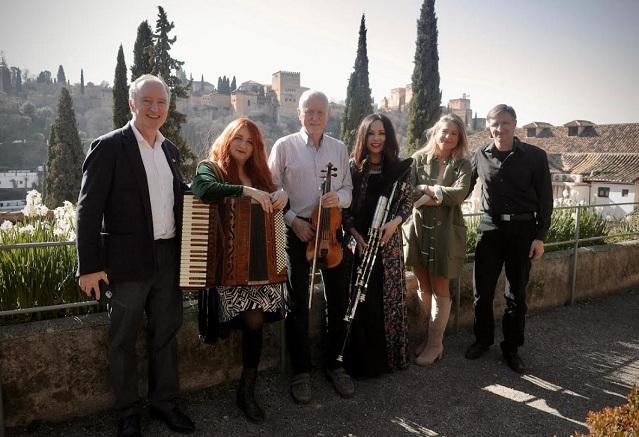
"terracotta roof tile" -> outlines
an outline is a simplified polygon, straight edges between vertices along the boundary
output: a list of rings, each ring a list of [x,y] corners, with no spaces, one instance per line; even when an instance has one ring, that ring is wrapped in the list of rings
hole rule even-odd
[[[545,135],[538,137],[527,137],[526,128],[517,128],[515,133],[522,141],[540,147],[548,153],[551,173],[584,174],[584,181],[600,181],[624,183],[633,183],[639,179],[639,123],[619,124],[596,125],[587,129],[581,135],[569,136],[567,127],[563,126],[551,127],[544,129]],[[471,150],[491,143],[489,131],[483,131],[469,135],[469,143]],[[583,123],[587,122],[576,120]]]
[[[584,180],[592,182],[599,181],[605,182],[634,183],[639,177],[639,153],[569,153],[567,154],[562,154],[562,159],[565,166],[566,173],[584,175]]]
[[[586,130],[585,134],[574,136],[569,136],[567,127],[560,126],[547,128],[547,134],[542,137],[527,137],[525,128],[517,128],[515,134],[523,141],[537,146],[543,149],[548,153],[639,153],[639,123],[627,123],[625,124],[616,124],[596,125]],[[490,143],[491,139],[489,131],[481,131],[468,136],[471,150]]]

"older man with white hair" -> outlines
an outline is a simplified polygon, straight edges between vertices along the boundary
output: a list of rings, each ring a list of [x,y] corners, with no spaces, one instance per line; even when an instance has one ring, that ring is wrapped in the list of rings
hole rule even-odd
[[[139,327],[146,312],[148,359],[148,395],[151,417],[165,422],[170,429],[183,433],[194,432],[194,424],[176,405],[178,390],[177,334],[182,322],[182,297],[178,287],[178,245],[176,236],[184,186],[179,170],[179,154],[175,145],[159,132],[167,118],[170,98],[168,86],[157,76],[144,75],[132,82],[129,92],[129,103],[133,119],[125,126],[100,137],[93,142],[83,165],[83,176],[77,211],[77,244],[79,285],[86,294],[101,299],[100,285],[110,287],[110,327],[108,344],[111,382],[115,396],[115,408],[119,415],[117,436],[140,436],[140,400],[135,346]]]
[[[352,188],[347,149],[343,143],[325,133],[329,112],[328,99],[324,93],[314,90],[308,90],[300,97],[298,114],[302,127],[300,131],[279,139],[274,145],[269,157],[269,164],[276,187],[288,192],[290,209],[284,214],[287,227],[287,251],[289,279],[287,283],[292,302],[292,310],[286,322],[287,341],[289,346],[293,376],[290,386],[291,395],[297,403],[304,404],[311,401],[310,371],[311,367],[308,327],[309,274],[310,264],[306,258],[307,243],[316,235],[311,220],[312,210],[319,205],[322,172],[330,161],[336,169],[336,177],[332,179],[331,191],[322,196],[322,205],[326,208],[348,208],[352,197]],[[325,365],[327,377],[331,380],[336,391],[343,397],[353,397],[354,387],[351,379],[337,359],[344,336],[345,326],[343,320],[348,302],[346,281],[341,264],[335,267],[322,269],[327,309],[327,347]]]

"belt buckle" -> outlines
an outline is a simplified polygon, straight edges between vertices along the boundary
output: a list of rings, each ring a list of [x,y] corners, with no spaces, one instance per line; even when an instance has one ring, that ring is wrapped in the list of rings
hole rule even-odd
[[[510,214],[502,214],[500,218],[501,218],[502,221],[509,222],[512,220],[512,215]]]

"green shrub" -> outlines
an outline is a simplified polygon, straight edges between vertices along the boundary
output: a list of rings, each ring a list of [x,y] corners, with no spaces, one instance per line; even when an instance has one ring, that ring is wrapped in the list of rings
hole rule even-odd
[[[577,215],[577,208],[568,208],[566,209],[555,209],[552,216],[550,228],[546,240],[547,243],[567,241],[575,238],[575,227]],[[609,224],[605,217],[594,209],[588,208],[581,208],[579,215],[579,238],[583,239],[602,236],[603,237],[607,236],[609,231]],[[547,251],[560,250],[573,247],[574,243],[563,244],[549,247]],[[604,244],[604,239],[588,241],[578,243],[580,247],[593,245]]]
[[[74,245],[60,245],[49,247],[0,249],[0,311],[84,301],[86,297],[78,288],[75,281],[76,261],[76,250]],[[24,243],[75,241],[75,213],[73,205],[69,202],[52,212],[42,205],[40,194],[32,190],[27,197],[27,205],[23,211],[25,217],[15,224],[6,221],[0,225],[0,245],[8,245]],[[4,317],[0,320],[0,324],[42,319],[61,316],[60,312],[27,314],[10,318]],[[62,311],[62,315],[76,313],[82,310]]]
[[[629,229],[638,230],[639,226],[634,226],[624,222],[623,226],[607,219],[593,208],[581,208],[579,222],[579,238],[606,237],[613,232],[619,234],[630,232]],[[545,241],[546,244],[571,240],[575,238],[576,208],[569,208],[555,209],[552,215],[550,228]],[[477,241],[477,229],[480,220],[479,216],[465,217],[466,225],[466,254],[474,253]],[[561,250],[574,247],[574,243],[567,243],[546,247],[546,252]],[[608,239],[603,238],[598,240],[579,242],[580,247],[607,243]],[[575,206],[568,200],[560,200],[555,206]]]

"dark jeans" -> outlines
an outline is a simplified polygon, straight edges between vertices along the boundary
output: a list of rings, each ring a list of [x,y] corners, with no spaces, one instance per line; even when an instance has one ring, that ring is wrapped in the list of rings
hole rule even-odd
[[[140,408],[136,351],[135,346],[139,327],[146,312],[146,325],[148,360],[148,398],[152,407],[166,411],[174,407],[178,392],[178,368],[176,335],[182,323],[182,295],[178,287],[178,249],[176,239],[154,242],[157,270],[152,277],[143,281],[111,282],[111,288],[113,293],[110,331],[109,336],[109,356],[111,380],[115,396],[115,408],[122,417],[138,413]]]
[[[518,347],[524,344],[525,316],[527,311],[526,296],[526,288],[529,278],[531,263],[528,255],[535,233],[535,222],[531,221],[500,223],[497,229],[482,231],[476,249],[474,268],[474,302],[475,308],[474,331],[478,343],[488,346],[494,343],[494,322],[493,305],[496,283],[505,264],[506,284],[505,292],[506,306],[502,322],[502,326],[504,339],[501,345],[503,352],[516,352]]]
[[[292,370],[294,374],[311,371],[309,332],[308,289],[309,285],[309,271],[312,266],[306,259],[306,253],[307,243],[299,240],[292,229],[287,227],[287,263],[289,279],[287,285],[291,300],[291,311],[286,320],[286,335],[290,353]],[[326,313],[326,324],[327,330],[326,337],[325,366],[330,369],[338,367],[337,356],[340,352],[345,332],[345,326],[344,317],[348,303],[346,280],[341,263],[337,267],[322,270],[322,277],[325,287]]]

